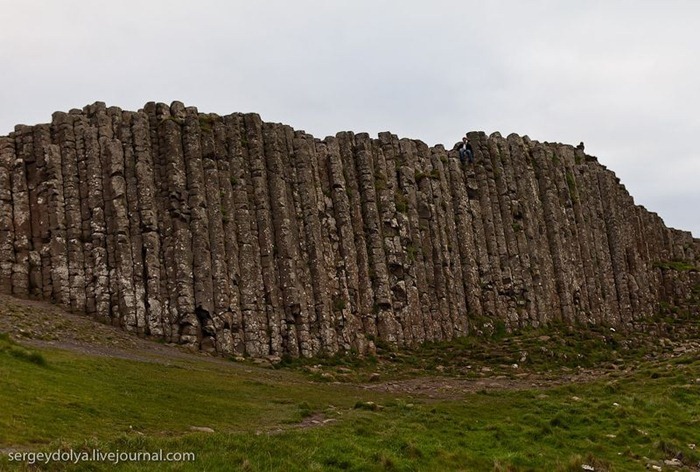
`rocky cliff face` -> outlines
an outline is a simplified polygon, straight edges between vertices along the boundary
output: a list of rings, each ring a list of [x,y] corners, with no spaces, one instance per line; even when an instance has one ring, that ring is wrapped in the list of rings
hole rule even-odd
[[[22,297],[42,298],[130,331],[225,354],[308,356],[346,351],[369,352],[377,342],[412,347],[425,341],[447,339],[504,325],[510,328],[561,321],[567,323],[606,323],[631,329],[658,310],[659,304],[683,302],[697,283],[697,272],[675,270],[669,260],[696,266],[700,252],[700,241],[685,232],[666,228],[659,217],[636,205],[614,174],[573,146],[535,142],[525,137],[470,133],[477,163],[462,167],[454,152],[382,132],[377,138],[346,132],[321,140],[285,125],[265,123],[255,114],[210,115],[176,102],[171,105],[150,103],[135,113],[98,103],[69,113],[55,113],[51,125],[19,126],[9,136],[0,138],[0,291]]]

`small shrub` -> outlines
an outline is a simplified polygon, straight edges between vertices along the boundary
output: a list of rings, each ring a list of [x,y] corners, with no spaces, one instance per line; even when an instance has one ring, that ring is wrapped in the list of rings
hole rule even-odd
[[[406,196],[402,193],[401,192],[397,192],[395,196],[395,203],[396,211],[404,214],[408,213],[408,200]]]
[[[210,115],[204,114],[200,114],[198,118],[201,131],[208,133],[212,132],[212,128],[214,121],[215,123],[215,118]]]
[[[566,178],[567,184],[569,191],[570,196],[573,202],[577,202],[578,200],[577,192],[577,188],[574,176],[571,172],[567,171],[566,174]]]
[[[409,262],[415,262],[419,250],[418,247],[414,244],[410,244],[406,247],[406,251],[408,258]]]
[[[673,270],[681,272],[690,271],[699,271],[698,267],[695,266],[685,261],[679,260],[674,260],[670,261],[662,261],[654,263],[654,268],[659,268],[665,270]]]
[[[306,418],[312,415],[313,411],[311,407],[308,402],[304,401],[298,405],[301,418]]]
[[[507,333],[507,328],[505,323],[501,320],[497,320],[494,324],[494,331],[492,336],[496,339],[500,339],[504,337]]]
[[[375,188],[377,192],[382,191],[386,189],[387,188],[387,184],[385,178],[382,176],[376,176],[375,179]]]
[[[612,394],[617,393],[620,389],[620,385],[616,382],[617,381],[607,382],[604,388],[604,392],[608,394]]]
[[[345,309],[347,305],[347,301],[344,298],[340,297],[334,297],[333,302],[333,309],[336,311],[341,311]]]

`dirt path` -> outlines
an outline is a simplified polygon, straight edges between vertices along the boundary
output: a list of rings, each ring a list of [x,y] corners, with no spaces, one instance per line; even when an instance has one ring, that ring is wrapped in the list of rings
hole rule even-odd
[[[51,304],[39,301],[19,299],[5,295],[0,295],[0,332],[9,334],[14,339],[24,345],[43,348],[55,348],[93,355],[166,364],[174,360],[198,359],[230,365],[235,364],[224,359],[190,351],[173,344],[165,344],[151,340],[140,338],[116,327],[100,323],[87,317],[67,312]]]
[[[502,376],[487,377],[476,379],[462,379],[447,377],[421,377],[410,379],[377,383],[361,384],[362,388],[375,391],[425,397],[431,399],[450,399],[462,397],[466,394],[496,390],[517,390],[540,389],[548,388],[569,383],[579,383],[594,380],[598,378],[610,376],[606,371],[587,371],[571,375],[553,377],[539,374],[528,373],[514,378]]]

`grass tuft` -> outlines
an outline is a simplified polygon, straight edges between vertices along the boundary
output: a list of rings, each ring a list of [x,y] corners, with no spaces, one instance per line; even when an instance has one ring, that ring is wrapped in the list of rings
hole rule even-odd
[[[6,355],[22,361],[37,365],[38,366],[45,367],[47,364],[46,360],[41,353],[23,347],[11,340],[8,334],[0,333],[0,356]]]

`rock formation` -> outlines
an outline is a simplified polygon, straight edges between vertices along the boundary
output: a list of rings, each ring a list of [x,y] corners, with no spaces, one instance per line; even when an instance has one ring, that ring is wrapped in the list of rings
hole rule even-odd
[[[673,270],[670,260],[696,267],[700,253],[700,242],[689,233],[666,228],[659,217],[636,205],[614,174],[580,149],[567,145],[534,142],[526,137],[470,133],[476,164],[462,166],[453,151],[382,132],[377,138],[345,131],[322,141],[286,125],[265,123],[255,114],[213,115],[175,101],[172,105],[150,103],[136,113],[98,103],[66,113],[55,113],[51,124],[18,127],[7,137],[0,137],[0,291],[22,297],[42,298],[129,331],[224,354],[312,356],[346,351],[369,352],[379,342],[403,348],[478,332],[500,324],[509,329],[552,323],[605,323],[630,329],[656,312],[661,304],[684,301],[698,282],[697,272]]]

